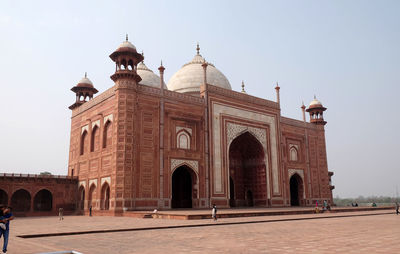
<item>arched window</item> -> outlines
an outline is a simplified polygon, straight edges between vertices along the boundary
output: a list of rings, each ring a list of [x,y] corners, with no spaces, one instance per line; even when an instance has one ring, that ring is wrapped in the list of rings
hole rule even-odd
[[[291,147],[290,150],[290,161],[298,161],[298,152],[296,148],[295,147]]]
[[[112,125],[111,121],[108,120],[104,126],[103,137],[103,148],[105,148],[111,145],[112,139]]]
[[[91,152],[98,151],[99,149],[100,132],[98,126],[97,128],[97,124],[92,130],[91,145]]]
[[[88,141],[87,135],[87,131],[86,130],[82,133],[81,138],[80,153],[81,155],[85,154],[85,150],[87,149]]]
[[[177,148],[184,149],[190,149],[190,135],[184,131],[182,131],[177,134]]]

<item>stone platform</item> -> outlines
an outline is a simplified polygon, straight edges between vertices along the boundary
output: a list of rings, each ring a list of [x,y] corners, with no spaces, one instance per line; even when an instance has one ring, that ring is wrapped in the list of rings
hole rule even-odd
[[[267,216],[290,215],[311,214],[315,214],[315,207],[288,207],[286,208],[240,208],[218,209],[218,218],[252,217],[257,216]],[[151,211],[127,211],[122,216],[138,218],[149,218],[172,219],[188,220],[209,219],[211,218],[211,209],[176,209],[172,210],[164,210],[155,212]],[[324,212],[326,213],[356,212],[367,211],[376,211],[394,209],[392,206],[387,206],[383,207],[334,207],[329,211]]]

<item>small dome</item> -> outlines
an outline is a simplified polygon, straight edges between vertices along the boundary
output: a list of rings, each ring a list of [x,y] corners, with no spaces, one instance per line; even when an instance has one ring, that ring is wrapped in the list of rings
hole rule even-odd
[[[323,107],[321,102],[319,100],[318,101],[314,95],[314,100],[310,102],[309,107],[309,108],[322,107]]]
[[[160,86],[160,77],[157,75],[151,70],[142,62],[137,65],[137,73],[142,79],[139,83],[139,84],[144,85],[146,85],[159,88]],[[165,83],[164,84],[164,89],[167,89],[167,87]]]
[[[127,40],[123,42],[118,46],[117,50],[121,48],[130,48],[135,50],[136,52],[136,47],[130,42]]]
[[[168,89],[174,91],[183,93],[190,92],[200,92],[200,87],[203,83],[203,69],[202,64],[206,61],[199,53],[199,48],[197,48],[198,53],[194,57],[190,62],[186,64],[178,71],[172,76],[168,83]],[[228,80],[223,73],[218,70],[212,63],[208,63],[207,70],[207,83],[212,85],[231,90],[231,86]]]
[[[87,78],[87,74],[85,72],[85,76],[78,82],[77,87],[87,87],[94,88],[93,83]]]

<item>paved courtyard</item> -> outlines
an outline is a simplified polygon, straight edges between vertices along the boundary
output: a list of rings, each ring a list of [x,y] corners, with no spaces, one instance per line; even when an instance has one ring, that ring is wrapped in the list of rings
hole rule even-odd
[[[216,222],[209,220],[183,220],[141,219],[125,217],[103,217],[67,216],[62,222],[56,217],[26,218],[18,218],[12,221],[9,248],[9,254],[38,253],[57,251],[74,250],[85,254],[94,253],[265,253],[400,253],[400,216],[396,216],[392,211],[382,211],[378,212],[358,212],[323,214],[312,214],[277,216],[252,217],[221,219]],[[26,235],[57,233],[68,233],[72,235],[29,238],[22,238],[17,236]],[[72,233],[92,231],[97,231],[105,230],[105,233],[72,234]],[[117,231],[122,229],[127,231],[121,232],[107,232],[107,230]],[[351,217],[336,217],[351,215]]]

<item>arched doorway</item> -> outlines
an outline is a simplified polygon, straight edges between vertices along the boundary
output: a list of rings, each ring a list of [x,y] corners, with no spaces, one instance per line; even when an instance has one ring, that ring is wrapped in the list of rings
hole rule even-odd
[[[261,144],[253,135],[248,132],[245,132],[233,140],[229,148],[229,170],[231,179],[230,180],[230,203],[231,207],[236,206],[267,206],[266,168],[264,160],[264,150]]]
[[[298,174],[295,174],[291,176],[290,181],[290,200],[291,206],[298,206],[302,205],[303,184],[303,182],[301,178]]]
[[[104,210],[109,210],[110,196],[110,188],[108,184],[109,183],[104,183],[101,192],[101,209]]]
[[[29,192],[27,190],[23,189],[20,189],[13,193],[13,194],[11,198],[11,206],[15,212],[25,212],[30,211],[31,205],[31,196]]]
[[[84,210],[85,193],[85,189],[84,186],[80,186],[79,191],[79,202],[78,207],[80,210]]]
[[[187,166],[180,166],[173,172],[172,177],[172,193],[171,208],[192,208],[193,204],[192,203],[192,198],[194,193],[193,188],[196,181],[195,173]]]
[[[90,207],[94,208],[96,204],[95,203],[94,201],[93,203],[93,198],[95,195],[96,189],[96,185],[94,184],[93,183],[90,187],[89,191],[88,206],[88,210]]]
[[[0,204],[3,205],[8,205],[8,197],[7,193],[4,190],[0,189]]]
[[[38,192],[37,193],[34,198],[34,210],[37,211],[50,211],[52,210],[52,206],[53,200],[51,192],[45,189],[43,189]]]

